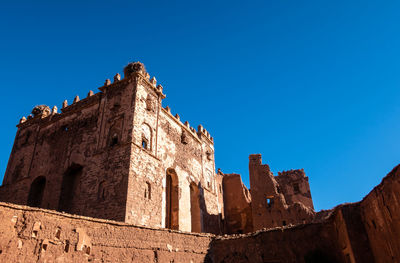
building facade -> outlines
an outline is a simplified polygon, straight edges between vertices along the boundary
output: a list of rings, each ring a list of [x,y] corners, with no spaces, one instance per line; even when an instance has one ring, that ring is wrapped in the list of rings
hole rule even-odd
[[[196,232],[223,233],[227,232],[240,233],[291,223],[300,223],[311,220],[314,214],[308,181],[303,172],[286,173],[274,178],[261,163],[261,155],[250,155],[250,191],[241,182],[240,176],[225,175],[221,172],[215,173],[214,140],[200,124],[196,130],[187,122],[182,122],[178,114],[172,116],[170,108],[161,106],[165,96],[162,85],[157,85],[156,79],[150,77],[142,63],[136,62],[127,65],[124,69],[124,79],[117,73],[113,82],[107,80],[98,93],[89,92],[86,98],[80,100],[78,95],[70,106],[65,100],[61,110],[43,105],[35,107],[29,117],[21,119],[3,182],[0,188],[0,200],[3,201],[61,211],[68,213],[113,220],[151,227]]]

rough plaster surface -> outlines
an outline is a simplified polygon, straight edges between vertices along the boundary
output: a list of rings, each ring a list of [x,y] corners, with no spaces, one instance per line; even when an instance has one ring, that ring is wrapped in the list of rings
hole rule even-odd
[[[382,182],[360,202],[356,203],[341,205],[328,212],[323,212],[315,222],[304,224],[260,230],[249,234],[217,236],[212,234],[197,234],[171,230],[142,227],[120,222],[78,216],[42,209],[4,203],[0,203],[0,262],[272,262],[344,262],[400,262],[400,254],[399,231],[400,227],[399,212],[400,205],[398,195],[400,188],[400,165],[384,178]]]

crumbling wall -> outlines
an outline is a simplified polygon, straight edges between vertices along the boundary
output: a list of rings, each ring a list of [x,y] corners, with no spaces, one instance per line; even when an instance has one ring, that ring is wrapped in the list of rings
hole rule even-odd
[[[297,169],[293,170],[278,172],[278,176],[273,177],[278,182],[280,191],[283,193],[287,204],[291,205],[297,202],[302,204],[311,209],[314,209],[311,194],[310,187],[308,182],[308,178],[305,174],[304,169]]]
[[[223,177],[224,201],[225,218],[224,223],[224,229],[226,234],[230,234],[247,233],[253,230],[252,222],[251,203],[251,199],[250,192],[242,182],[241,178],[239,174],[224,174]]]
[[[217,236],[210,234],[197,234],[135,226],[124,223],[71,215],[37,208],[0,203],[0,262],[81,262],[85,261],[100,262],[250,262],[270,262],[329,263],[400,262],[399,249],[400,251],[399,236],[400,222],[398,216],[400,207],[397,199],[400,183],[399,165],[370,193],[361,202],[341,205],[332,210],[320,213],[314,223],[266,229],[249,234]],[[237,176],[229,177],[235,182],[227,183],[234,185],[241,180]]]
[[[212,235],[183,233],[159,229],[144,228],[117,222],[69,215],[45,210],[0,203],[0,262],[139,262],[204,262]]]
[[[245,235],[222,237],[218,237],[211,242],[209,255],[214,262],[250,262],[254,263],[259,262],[301,263],[306,262],[313,262],[336,263],[345,262],[342,258],[336,239],[335,229],[329,224],[316,223],[292,228],[281,228],[259,231]]]
[[[372,190],[362,201],[360,205],[361,211],[361,215],[368,237],[370,246],[372,250],[375,262],[400,262],[400,195],[400,165],[398,165],[383,179],[381,183]]]
[[[303,224],[309,222],[311,222],[315,214],[312,208],[312,199],[310,208],[310,200],[307,199],[307,206],[300,201],[294,202],[291,204],[286,201],[285,194],[281,189],[287,185],[281,186],[276,179],[267,164],[262,164],[261,155],[259,154],[253,154],[249,156],[249,170],[250,178],[251,196],[252,200],[251,204],[253,223],[253,229],[256,230],[292,224]],[[285,183],[291,179],[283,179]],[[289,196],[293,197],[287,192]]]

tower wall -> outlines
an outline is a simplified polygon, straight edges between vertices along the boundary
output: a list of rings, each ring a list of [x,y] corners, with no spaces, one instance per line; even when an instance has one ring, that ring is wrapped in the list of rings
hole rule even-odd
[[[142,63],[131,63],[124,70],[125,75],[123,80],[118,73],[112,82],[108,79],[97,94],[89,93],[87,98],[80,100],[78,96],[70,106],[65,100],[61,113],[44,105],[35,107],[28,119],[21,119],[3,185],[0,189],[0,200],[57,210],[75,214],[122,221],[154,227],[167,227],[192,232],[192,222],[196,232],[220,233],[223,208],[221,186],[223,180],[217,180],[215,169],[213,138],[200,124],[196,131],[188,122],[182,123],[178,115],[172,116],[169,107],[163,108],[162,101],[165,97],[161,84],[157,86],[155,78],[150,78]],[[166,182],[167,172],[174,175],[174,199],[173,210],[169,211],[171,204],[167,204],[167,189]],[[166,225],[168,215],[174,215],[174,226]]]

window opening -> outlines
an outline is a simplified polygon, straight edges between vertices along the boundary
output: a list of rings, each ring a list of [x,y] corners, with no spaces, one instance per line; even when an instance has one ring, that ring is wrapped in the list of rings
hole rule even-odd
[[[147,149],[147,141],[143,139],[142,142],[142,147],[143,149]]]
[[[274,199],[272,198],[274,197],[267,197],[266,199],[267,207],[270,207],[268,208],[272,207]]]
[[[114,146],[114,145],[118,144],[118,135],[115,133],[114,133],[111,139],[111,141],[110,146]]]
[[[146,182],[146,187],[144,197],[150,200],[151,198],[151,184],[148,182]]]
[[[295,195],[296,194],[300,193],[299,184],[298,183],[294,183],[293,187],[294,191]]]

